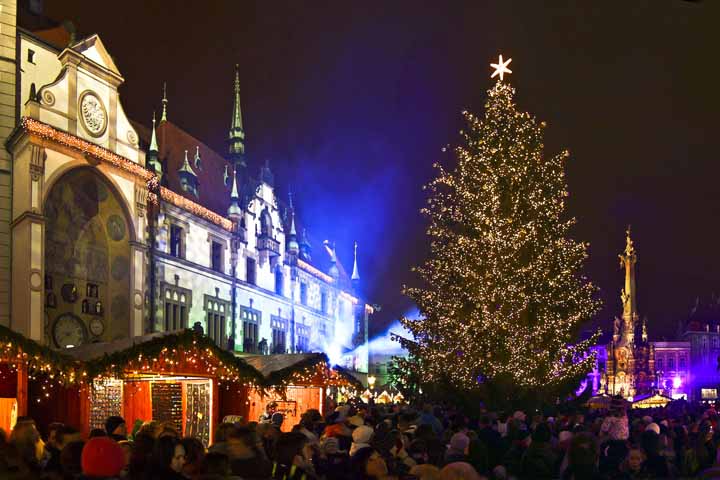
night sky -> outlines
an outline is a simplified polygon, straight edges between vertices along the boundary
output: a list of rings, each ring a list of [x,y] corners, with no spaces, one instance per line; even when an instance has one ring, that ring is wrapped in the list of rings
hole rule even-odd
[[[162,82],[168,81],[169,119],[223,153],[230,119],[233,67],[239,63],[247,151],[252,173],[269,158],[282,196],[292,187],[302,221],[317,235],[337,241],[341,261],[350,269],[353,239],[359,241],[360,267],[368,300],[383,306],[370,329],[376,333],[410,306],[400,293],[401,284],[414,281],[409,269],[426,256],[425,221],[418,212],[424,198],[421,186],[433,176],[432,162],[453,162],[440,148],[458,141],[462,109],[482,113],[486,90],[492,86],[489,65],[499,53],[512,58],[510,81],[517,89],[518,106],[548,122],[546,148],[550,154],[567,147],[572,154],[566,171],[570,194],[569,213],[579,220],[573,236],[591,243],[587,275],[601,287],[605,308],[594,322],[608,331],[611,317],[621,311],[619,293],[623,279],[617,256],[624,246],[624,229],[630,222],[638,254],[638,300],[641,315],[648,315],[650,339],[673,338],[678,320],[685,319],[696,297],[720,293],[718,243],[720,157],[717,47],[720,43],[720,3],[646,0],[537,2],[503,0],[492,2],[219,2],[124,1],[117,2],[46,1],[46,13],[57,20],[72,19],[83,34],[99,33],[126,80],[120,96],[128,116],[149,125],[153,110],[159,110]]]

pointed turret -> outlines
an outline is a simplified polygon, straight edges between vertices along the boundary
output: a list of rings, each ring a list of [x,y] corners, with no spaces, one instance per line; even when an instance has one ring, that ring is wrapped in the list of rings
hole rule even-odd
[[[359,273],[357,259],[357,247],[358,245],[356,241],[354,244],[354,260],[353,271],[351,276],[351,280],[354,282],[359,282],[360,278]]]
[[[163,96],[162,103],[163,107],[162,114],[160,122],[164,122],[167,121],[167,106],[168,102],[167,95],[166,86],[166,82],[164,82],[163,85]]]
[[[158,158],[159,151],[156,134],[156,124],[155,113],[153,113],[152,123],[152,127],[151,140],[148,152],[147,159],[147,164],[150,170],[154,171],[157,176],[161,177],[163,173],[162,169],[162,165]]]
[[[184,161],[182,166],[178,171],[179,176],[182,189],[187,192],[191,193],[197,197],[198,195],[198,187],[197,176],[192,168],[188,159],[188,152],[186,149],[184,155]]]
[[[303,227],[301,238],[299,243],[300,251],[300,258],[305,261],[311,261],[311,255],[312,247],[308,238],[306,229]]]
[[[200,146],[196,146],[196,153],[194,159],[194,166],[198,171],[202,171],[202,161],[200,156],[199,147]]]
[[[294,208],[292,200],[292,193],[289,193],[289,205],[290,209],[291,219],[290,229],[288,237],[287,248],[288,253],[294,256],[299,254],[300,249],[299,245],[297,241],[297,236],[295,222],[295,215]]]
[[[232,117],[228,140],[230,157],[236,168],[246,168],[245,158],[244,160],[245,149],[244,142],[245,136],[242,123],[240,96],[239,67],[240,66],[236,65],[234,85],[234,100]]]
[[[237,176],[235,172],[232,179],[232,189],[230,199],[230,205],[228,209],[227,216],[232,220],[237,222],[241,219],[242,215],[242,210],[240,206],[240,201],[239,190],[237,184]]]
[[[337,265],[337,260],[335,244],[331,244],[327,239],[323,243],[327,250],[330,256],[330,261],[331,263],[327,273],[334,279],[338,279],[340,274],[339,269]]]

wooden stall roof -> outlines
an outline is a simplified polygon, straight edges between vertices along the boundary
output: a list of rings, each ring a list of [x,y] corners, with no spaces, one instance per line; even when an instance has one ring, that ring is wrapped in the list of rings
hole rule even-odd
[[[303,354],[243,355],[241,358],[258,371],[264,378],[265,385],[270,386],[286,385],[293,383],[307,383],[309,382],[297,382],[299,376],[304,376],[314,369],[323,371],[320,375],[314,375],[310,383],[315,384],[320,383],[324,385],[333,383],[344,384],[357,388],[362,388],[361,383],[349,372],[341,367],[330,367],[328,357],[323,353],[307,353]]]
[[[124,377],[129,373],[134,374],[170,373],[175,374],[201,374],[205,376],[217,376],[223,380],[248,382],[257,385],[262,385],[264,378],[253,366],[229,352],[221,349],[208,337],[199,335],[189,329],[176,332],[151,334],[108,342],[86,344],[64,351],[70,356],[83,363],[86,378],[90,379],[105,375]]]
[[[72,357],[40,344],[0,324],[0,361],[11,363],[23,363],[32,373],[45,373],[51,375],[60,380],[61,383],[72,384],[79,380],[78,364]]]

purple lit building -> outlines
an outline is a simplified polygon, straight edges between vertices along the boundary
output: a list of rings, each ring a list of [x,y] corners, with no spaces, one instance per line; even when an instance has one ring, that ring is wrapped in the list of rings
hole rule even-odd
[[[708,401],[717,399],[720,385],[720,372],[718,368],[720,356],[720,300],[713,295],[710,302],[702,304],[698,298],[691,311],[682,337],[690,346],[690,361],[692,376],[690,398],[694,400],[703,400]]]

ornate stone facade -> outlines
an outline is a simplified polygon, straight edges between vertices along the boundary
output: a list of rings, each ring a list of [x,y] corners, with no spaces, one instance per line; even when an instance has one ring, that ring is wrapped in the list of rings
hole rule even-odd
[[[367,324],[372,308],[360,300],[356,287],[357,265],[351,282],[330,243],[317,247],[313,256],[307,235],[297,236],[295,208],[277,197],[270,167],[264,164],[257,177],[247,171],[237,74],[228,155],[221,155],[167,119],[168,98],[164,98],[162,120],[150,130],[128,121],[116,90],[125,81],[97,34],[60,49],[25,31],[18,32],[18,57],[35,59],[18,70],[20,94],[27,100],[7,145],[13,161],[12,202],[12,307],[10,327],[28,337],[60,349],[90,342],[111,341],[155,332],[200,327],[221,346],[241,353],[327,351],[333,361],[362,372],[367,370],[367,349],[358,348],[367,341]]]
[[[607,347],[607,355],[606,372],[604,380],[607,392],[613,395],[621,395],[625,397],[631,397],[642,394],[652,393],[655,383],[654,346],[648,341],[646,319],[641,321],[637,309],[635,268],[637,261],[637,256],[628,227],[625,251],[619,255],[620,263],[625,273],[625,285],[621,292],[621,299],[623,307],[622,318],[615,317],[613,327],[613,339]]]

